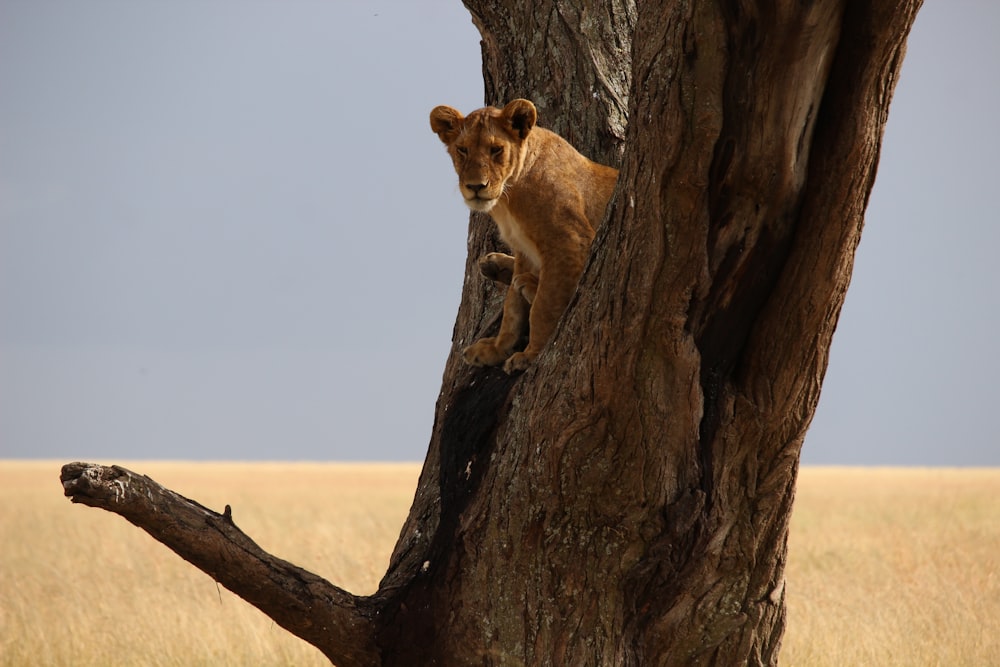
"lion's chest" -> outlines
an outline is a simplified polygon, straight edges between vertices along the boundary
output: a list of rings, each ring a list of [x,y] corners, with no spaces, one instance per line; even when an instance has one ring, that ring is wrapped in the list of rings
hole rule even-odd
[[[523,227],[508,209],[497,206],[490,213],[498,228],[501,238],[527,266],[531,272],[537,275],[541,268],[541,258],[536,244],[529,238]]]

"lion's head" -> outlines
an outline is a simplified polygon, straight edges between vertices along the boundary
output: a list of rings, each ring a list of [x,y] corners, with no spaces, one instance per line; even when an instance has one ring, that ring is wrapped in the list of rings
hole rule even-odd
[[[502,109],[488,107],[472,112],[465,118],[457,109],[446,106],[437,106],[430,114],[431,127],[447,147],[459,178],[459,187],[467,206],[474,211],[489,212],[502,195],[509,180],[519,172],[523,163],[524,143],[537,119],[537,111],[531,101],[517,98]]]

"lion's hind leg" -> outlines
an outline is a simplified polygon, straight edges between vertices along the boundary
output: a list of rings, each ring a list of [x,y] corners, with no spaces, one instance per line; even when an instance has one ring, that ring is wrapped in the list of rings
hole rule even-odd
[[[511,288],[519,292],[524,299],[530,304],[534,302],[539,283],[538,277],[533,274],[525,272],[516,274],[511,283]]]

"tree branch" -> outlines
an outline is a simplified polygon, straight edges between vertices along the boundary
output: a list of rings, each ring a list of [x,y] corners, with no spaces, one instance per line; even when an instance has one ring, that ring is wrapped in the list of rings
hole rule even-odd
[[[234,524],[229,505],[221,515],[160,485],[150,478],[117,466],[105,466],[76,462],[63,466],[60,477],[66,494],[72,501],[118,514],[145,531],[186,560],[259,609],[288,631],[315,646],[339,667],[363,667],[381,664],[375,644],[373,618],[375,606],[370,598],[355,596],[331,584],[322,578],[265,552]]]

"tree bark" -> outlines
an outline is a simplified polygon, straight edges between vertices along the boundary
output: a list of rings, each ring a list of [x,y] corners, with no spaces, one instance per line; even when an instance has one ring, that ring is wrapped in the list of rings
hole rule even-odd
[[[314,577],[309,590],[277,584],[251,600],[244,558],[263,556],[185,555],[193,534],[172,532],[105,492],[99,506],[121,513],[270,614],[286,608],[280,590],[307,603],[281,623],[342,665],[569,665],[776,664],[783,630],[786,544],[800,449],[816,406],[833,333],[847,287],[876,166],[888,107],[919,0],[779,2],[594,2],[465,0],[482,35],[487,102],[498,104],[516,96],[534,99],[542,122],[563,134],[588,156],[621,167],[619,182],[577,293],[551,342],[533,367],[519,377],[462,365],[459,350],[497,324],[501,293],[479,276],[475,261],[499,243],[487,217],[471,217],[466,281],[428,453],[414,502],[378,593],[358,599]],[[66,493],[87,503],[86,485],[73,482]],[[322,623],[311,617],[310,594],[321,597]],[[70,479],[105,475],[70,471]]]

